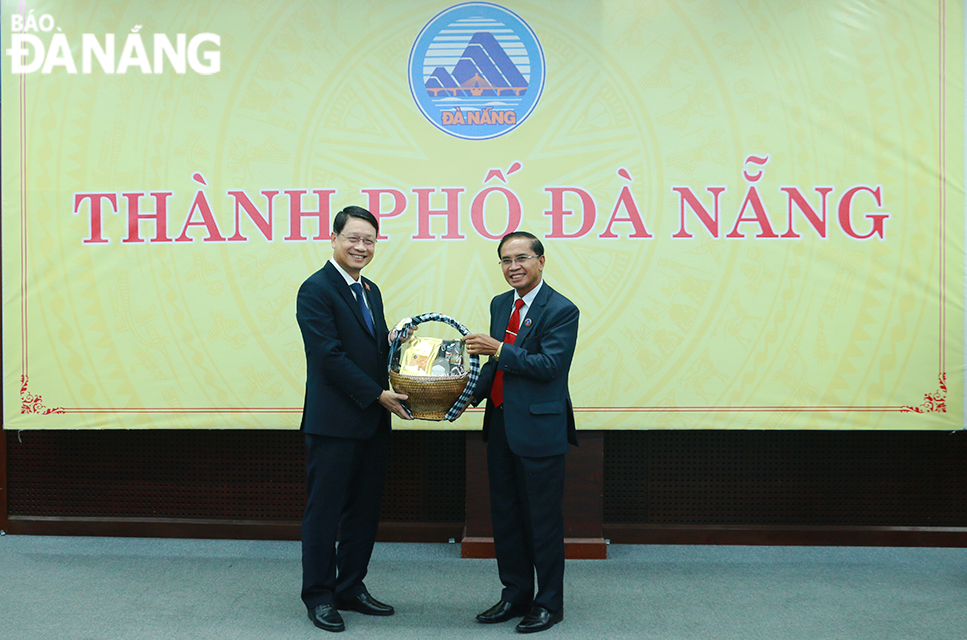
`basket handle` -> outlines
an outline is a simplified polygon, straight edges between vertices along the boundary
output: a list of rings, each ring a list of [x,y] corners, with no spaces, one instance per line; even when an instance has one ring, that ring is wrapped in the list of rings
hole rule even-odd
[[[443,322],[455,328],[464,336],[469,335],[470,331],[462,324],[453,318],[439,313],[427,313],[405,319],[397,328],[396,336],[390,346],[388,368],[389,372],[396,351],[400,349],[400,336],[406,334],[414,327],[424,322],[431,321]],[[471,354],[469,360],[468,380],[464,389],[446,414],[445,419],[452,422],[459,416],[468,404],[479,375],[479,355]]]

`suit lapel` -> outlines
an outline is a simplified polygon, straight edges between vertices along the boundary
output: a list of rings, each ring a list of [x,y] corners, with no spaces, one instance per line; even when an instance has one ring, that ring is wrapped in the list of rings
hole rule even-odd
[[[369,330],[363,317],[357,301],[350,288],[343,277],[339,272],[331,263],[327,262],[325,268],[335,289],[349,307],[359,323],[364,333],[368,335],[375,340],[375,336]],[[375,325],[375,315],[374,317],[374,327]]]
[[[518,332],[517,338],[515,342],[515,346],[523,343],[530,331],[531,327],[536,325],[543,312],[543,309],[547,301],[550,290],[548,285],[544,283],[528,311],[523,323]]]
[[[498,307],[497,312],[492,319],[491,336],[499,341],[503,341],[512,311],[514,298],[514,291],[506,292],[498,303]]]

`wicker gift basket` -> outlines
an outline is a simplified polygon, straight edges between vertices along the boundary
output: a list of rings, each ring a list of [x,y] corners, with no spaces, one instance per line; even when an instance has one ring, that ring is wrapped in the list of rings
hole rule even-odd
[[[404,404],[414,418],[437,421],[456,419],[468,403],[479,372],[479,357],[475,355],[466,356],[462,341],[427,338],[411,338],[408,344],[402,344],[398,337],[406,334],[411,328],[428,321],[442,322],[456,328],[463,336],[470,333],[459,321],[439,313],[428,313],[407,319],[398,327],[397,338],[391,346],[389,361],[389,377],[393,388],[397,393],[406,394],[409,398]]]

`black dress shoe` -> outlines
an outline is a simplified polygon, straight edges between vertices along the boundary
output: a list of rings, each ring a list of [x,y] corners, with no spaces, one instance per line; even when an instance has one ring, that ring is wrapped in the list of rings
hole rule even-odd
[[[338,600],[336,605],[338,609],[355,611],[366,615],[383,616],[389,616],[395,613],[394,608],[373,598],[369,593],[364,592],[353,598],[346,600]]]
[[[478,622],[487,624],[504,622],[513,618],[525,615],[531,608],[530,604],[515,604],[500,600],[497,604],[476,616]]]
[[[327,631],[336,632],[340,632],[345,630],[345,624],[339,612],[334,608],[332,604],[322,604],[308,610],[308,616],[315,626]]]
[[[534,606],[533,608],[516,627],[516,631],[522,633],[529,633],[542,631],[550,628],[555,624],[563,620],[563,608],[555,612],[552,612],[545,608],[540,606]]]

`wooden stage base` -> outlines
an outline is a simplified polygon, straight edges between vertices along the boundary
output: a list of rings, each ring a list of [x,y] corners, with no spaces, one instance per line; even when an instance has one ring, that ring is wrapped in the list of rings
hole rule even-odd
[[[565,559],[607,559],[607,544],[604,538],[565,538]],[[461,542],[461,558],[495,558],[495,551],[493,539],[486,537],[473,537],[465,536]]]

